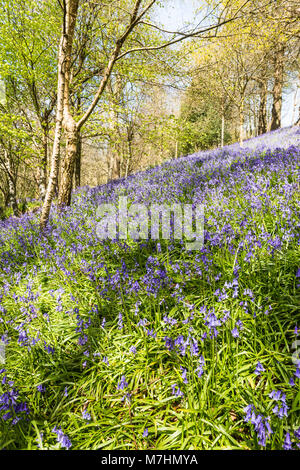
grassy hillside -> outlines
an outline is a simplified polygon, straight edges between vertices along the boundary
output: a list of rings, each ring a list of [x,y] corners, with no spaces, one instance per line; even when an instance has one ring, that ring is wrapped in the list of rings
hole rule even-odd
[[[244,148],[235,145],[176,159],[161,166],[97,188],[82,188],[73,195],[72,206],[59,215],[53,207],[47,233],[40,233],[37,214],[28,214],[19,219],[10,218],[0,224],[0,337],[5,344],[5,364],[1,365],[0,404],[0,448],[13,449],[266,449],[296,448],[300,446],[299,389],[300,368],[297,362],[297,336],[300,349],[300,251],[299,192],[300,133],[297,127],[280,130],[247,142]],[[205,243],[201,251],[187,251],[182,240],[100,241],[96,233],[96,208],[103,202],[117,203],[120,195],[126,195],[132,203],[174,202],[205,204]]]

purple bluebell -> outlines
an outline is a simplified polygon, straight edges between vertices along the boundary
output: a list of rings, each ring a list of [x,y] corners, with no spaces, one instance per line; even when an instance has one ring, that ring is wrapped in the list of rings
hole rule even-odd
[[[90,421],[91,420],[91,416],[85,409],[82,413],[82,418],[86,420],[86,421]]]
[[[287,432],[284,440],[283,447],[284,450],[292,450],[292,444],[290,434],[291,433]]]
[[[66,435],[62,432],[61,428],[57,428],[56,425],[52,430],[52,432],[57,434],[57,441],[60,443],[61,447],[64,447],[68,449],[72,446],[72,444],[70,440],[67,435]]]
[[[262,371],[263,372],[265,371],[265,369],[261,363],[259,361],[256,366],[256,368],[254,372],[256,375],[260,375]]]
[[[124,374],[121,378],[120,382],[118,383],[117,388],[119,390],[123,390],[128,387],[128,384],[126,380],[125,376]]]

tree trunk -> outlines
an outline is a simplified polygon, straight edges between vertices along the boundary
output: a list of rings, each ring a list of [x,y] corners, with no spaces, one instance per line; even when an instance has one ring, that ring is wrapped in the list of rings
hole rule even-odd
[[[295,124],[295,125],[300,126],[300,105],[299,107],[299,112],[298,110],[299,114],[298,119],[296,123]]]
[[[264,80],[259,83],[260,95],[259,109],[258,122],[258,136],[267,132],[267,86]]]
[[[60,43],[58,59],[58,74],[57,97],[57,101],[56,120],[54,140],[51,161],[51,168],[45,197],[41,215],[40,223],[41,229],[45,228],[49,216],[52,200],[54,196],[58,178],[60,151],[60,145],[62,133],[63,107],[65,82],[65,60],[67,36],[63,32]]]
[[[243,146],[243,139],[244,129],[243,131],[244,123],[244,102],[242,101],[239,108],[239,125],[240,129],[239,134],[239,138],[240,146]]]
[[[80,187],[81,185],[81,164],[82,146],[82,142],[80,134],[78,135],[77,144],[76,154],[75,163],[75,188]]]
[[[127,127],[127,156],[126,160],[125,177],[127,178],[133,158],[132,146],[132,142],[134,137],[134,133],[133,126],[132,124],[131,126]]]
[[[225,118],[223,113],[222,112],[221,125],[221,147],[225,146],[224,145],[224,140],[225,124]]]
[[[131,143],[132,142],[128,141],[128,149],[126,161],[125,169],[125,173],[124,175],[126,179],[128,175],[129,174],[132,157],[131,147]]]
[[[64,4],[62,33],[60,43],[58,57],[58,74],[57,97],[56,122],[53,148],[51,162],[51,169],[45,198],[40,221],[41,230],[45,228],[49,216],[51,205],[54,195],[58,179],[59,164],[60,158],[60,146],[62,134],[64,113],[68,111],[69,85],[72,47],[79,0],[66,0]],[[61,193],[60,200],[64,200],[64,193]],[[70,163],[74,163],[72,157]],[[65,165],[67,171],[68,165]],[[66,171],[64,175],[66,176]]]
[[[271,125],[270,129],[275,130],[281,127],[281,122],[282,100],[282,94],[284,74],[284,54],[285,50],[283,45],[279,45],[275,53],[274,68],[275,66],[274,75],[273,98],[272,112]]]
[[[62,166],[61,176],[58,199],[58,205],[61,210],[65,206],[69,206],[71,202],[71,197],[73,178],[75,163],[77,155],[78,146],[79,140],[79,133],[77,129],[76,123],[73,118],[69,117],[69,121],[66,127],[66,151]]]
[[[8,154],[7,150],[4,150],[4,154],[5,166],[7,171],[6,172],[8,183],[8,205],[12,208],[14,216],[18,216],[20,215],[16,198],[16,187],[14,179],[12,173],[10,158]]]
[[[47,123],[42,126],[43,133],[42,140],[42,157],[41,162],[39,167],[38,180],[39,192],[40,200],[44,200],[46,192],[47,175],[47,171],[48,149],[48,125]]]

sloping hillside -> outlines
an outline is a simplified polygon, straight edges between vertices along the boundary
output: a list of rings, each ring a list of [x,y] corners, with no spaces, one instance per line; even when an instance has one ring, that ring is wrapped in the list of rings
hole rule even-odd
[[[298,363],[300,311],[300,251],[299,192],[300,128],[294,127],[276,131],[246,142],[242,149],[238,144],[173,160],[161,166],[97,188],[82,188],[74,194],[72,206],[61,215],[53,207],[47,233],[40,233],[37,213],[2,222],[0,230],[0,336],[5,348],[5,363],[1,366],[0,405],[1,447],[9,449],[60,448],[83,449],[281,449],[296,448],[300,446],[299,393],[300,368]],[[129,204],[204,204],[204,246],[199,250],[186,251],[185,240],[100,240],[97,234],[97,207],[104,202],[118,205],[120,196],[127,196]]]

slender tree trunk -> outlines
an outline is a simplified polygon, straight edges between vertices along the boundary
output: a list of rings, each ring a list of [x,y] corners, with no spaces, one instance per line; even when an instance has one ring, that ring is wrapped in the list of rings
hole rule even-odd
[[[299,105],[298,111],[299,115],[298,113],[298,119],[295,124],[295,125],[300,126],[300,107]]]
[[[7,151],[8,150],[4,150],[4,158],[8,183],[8,205],[12,208],[14,216],[18,216],[20,215],[16,198],[16,187],[12,172],[11,164],[9,155]]]
[[[127,177],[130,169],[130,165],[132,160],[132,155],[131,142],[132,141],[128,140],[128,152],[126,161],[125,174],[126,179]]]
[[[132,146],[132,142],[134,138],[134,123],[131,123],[127,129],[127,155],[125,173],[125,177],[127,177],[130,170],[131,164],[132,164],[133,156]]]
[[[41,215],[40,224],[41,228],[44,229],[46,225],[49,215],[52,201],[55,191],[58,179],[60,151],[60,145],[62,133],[62,125],[64,104],[63,103],[64,99],[65,77],[65,60],[67,37],[65,33],[65,23],[63,32],[60,43],[58,58],[58,75],[57,98],[56,120],[54,140],[51,161],[51,168],[47,188]]]
[[[75,163],[75,188],[80,187],[81,185],[81,167],[82,147],[82,141],[81,136],[80,129],[78,129],[77,144]],[[77,114],[79,115],[81,112],[81,93],[82,91],[80,86],[77,98]],[[83,61],[85,59],[81,59],[83,63]]]
[[[43,201],[45,197],[46,191],[47,175],[47,171],[48,149],[48,131],[49,133],[48,123],[45,123],[42,127],[43,132],[42,141],[42,158],[40,163],[38,177],[39,195],[41,200]]]
[[[75,165],[75,188],[80,187],[81,185],[81,166],[82,146],[82,142],[80,134],[78,135],[77,144],[76,154]]]
[[[296,126],[300,126],[300,107],[299,105],[298,112],[298,119],[295,124]]]
[[[61,211],[62,207],[71,204],[71,195],[75,163],[77,151],[79,135],[79,130],[70,110],[70,88],[72,51],[75,27],[78,10],[79,0],[68,0],[67,5],[66,23],[67,35],[67,39],[65,61],[65,81],[63,109],[63,126],[66,137],[66,149],[64,158],[62,163],[60,183],[58,198],[58,205]]]
[[[282,100],[282,94],[284,75],[284,54],[285,50],[283,45],[279,45],[275,52],[274,67],[275,67],[274,74],[273,98],[272,113],[271,124],[270,129],[275,130],[281,127],[281,122]]]
[[[60,148],[63,126],[63,120],[68,109],[68,102],[71,56],[72,47],[79,0],[65,0],[64,5],[64,10],[63,25],[58,57],[58,74],[57,97],[56,122],[53,148],[51,162],[51,169],[45,198],[40,221],[41,228],[44,229],[47,222],[58,179],[58,175],[60,158]],[[67,148],[66,154],[69,152]],[[65,165],[66,169],[69,165]]]
[[[239,111],[239,129],[240,127],[239,134],[239,141],[241,146],[243,146],[244,125],[244,101],[242,100],[240,104]]]
[[[127,158],[126,163],[125,172],[124,176],[126,177],[124,178],[127,178],[129,170],[129,164],[130,160],[131,159]]]
[[[225,120],[224,113],[222,113],[221,122],[221,147],[225,146],[224,145],[224,141],[225,125]]]
[[[70,205],[74,170],[77,154],[79,142],[79,133],[77,128],[76,123],[70,116],[68,119],[69,122],[66,125],[66,150],[65,157],[62,164],[61,178],[60,183],[58,201],[58,205],[61,210],[65,205]]]
[[[258,128],[257,109],[257,103],[254,103],[253,121],[253,127],[254,127],[253,131],[253,135],[251,136],[256,137],[258,134]]]
[[[259,92],[260,98],[259,106],[258,121],[258,136],[267,132],[267,86],[264,80],[259,83],[260,94]]]

